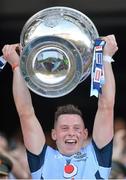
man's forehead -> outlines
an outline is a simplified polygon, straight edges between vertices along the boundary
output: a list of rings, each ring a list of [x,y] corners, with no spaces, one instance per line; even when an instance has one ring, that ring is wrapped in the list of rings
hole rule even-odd
[[[57,118],[60,119],[82,119],[80,115],[76,114],[62,114]]]
[[[57,123],[64,124],[70,124],[70,123],[74,124],[78,124],[83,123],[83,119],[81,118],[82,117],[77,114],[63,114],[59,116],[58,119]]]

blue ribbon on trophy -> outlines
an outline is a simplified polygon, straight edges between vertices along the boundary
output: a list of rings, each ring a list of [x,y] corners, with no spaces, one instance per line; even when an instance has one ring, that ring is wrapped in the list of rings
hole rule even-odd
[[[6,60],[2,57],[4,56],[0,56],[0,71],[2,71],[2,70],[6,64]]]
[[[101,89],[105,81],[104,73],[103,62],[103,50],[105,43],[105,41],[101,39],[96,39],[94,45],[93,60],[92,64],[91,77],[91,85],[90,96],[94,96],[93,95],[97,97],[98,97],[99,93],[101,93]]]

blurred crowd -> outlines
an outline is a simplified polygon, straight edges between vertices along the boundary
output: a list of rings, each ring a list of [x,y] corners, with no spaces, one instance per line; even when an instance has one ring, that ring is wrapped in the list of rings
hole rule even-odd
[[[115,133],[114,131],[113,148],[112,165],[112,171],[111,169],[110,179],[126,179],[126,119],[118,117],[119,118],[115,118],[114,129]]]
[[[27,160],[26,152],[23,141],[22,136],[20,131],[15,133],[15,136],[14,136],[10,138],[6,137],[6,133],[0,132],[0,179],[31,179],[30,172]],[[110,175],[110,179],[126,179],[126,120],[122,118],[116,118],[115,121],[114,126],[115,124],[114,131],[113,147],[112,166],[111,174]],[[47,143],[51,146],[55,148],[55,144],[54,143],[51,139],[50,133],[47,132],[46,135],[47,139]]]
[[[6,137],[6,134],[2,132],[0,132],[0,179],[31,179],[30,173],[27,160],[26,151],[24,146],[22,140],[19,135],[21,133],[17,133],[15,136],[15,137],[10,138],[10,139]]]

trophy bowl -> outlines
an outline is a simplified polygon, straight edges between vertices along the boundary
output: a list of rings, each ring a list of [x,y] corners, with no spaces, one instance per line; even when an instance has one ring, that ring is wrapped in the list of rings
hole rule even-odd
[[[20,37],[20,42],[23,48],[23,50],[20,56],[20,66],[22,74],[28,86],[32,91],[41,96],[50,98],[54,98],[63,96],[71,92],[78,84],[86,79],[90,75],[91,71],[94,44],[94,40],[99,37],[98,32],[95,26],[91,20],[84,14],[77,10],[67,7],[49,7],[51,8],[44,9],[40,11],[31,17],[25,24],[22,30]]]

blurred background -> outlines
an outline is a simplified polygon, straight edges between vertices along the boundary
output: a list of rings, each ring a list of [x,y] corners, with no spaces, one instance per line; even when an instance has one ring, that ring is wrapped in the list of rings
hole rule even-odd
[[[98,31],[100,36],[105,36],[109,34],[115,34],[119,48],[118,52],[114,55],[115,62],[113,66],[116,82],[116,91],[115,114],[115,118],[120,117],[126,119],[126,57],[125,59],[126,53],[126,0],[108,0],[104,1],[98,0],[36,0],[10,0],[0,0],[0,55],[2,55],[1,48],[6,44],[10,44],[20,42],[20,34],[23,27],[27,20],[33,15],[42,9],[54,6],[65,6],[74,8],[80,11],[88,16],[94,23]],[[46,98],[39,96],[32,92],[31,93],[36,114],[42,125],[45,131],[50,131],[53,125],[53,118],[54,112],[58,105],[64,105],[62,104],[72,103],[78,106],[84,113],[85,121],[90,133],[91,133],[95,114],[97,106],[97,99],[94,97],[90,97],[90,75],[86,80],[81,83],[69,94],[63,97],[57,98]],[[7,135],[7,136],[11,136],[20,130],[20,125],[18,115],[16,111],[13,99],[12,92],[12,72],[10,67],[8,63],[0,74],[0,131],[4,131]]]

